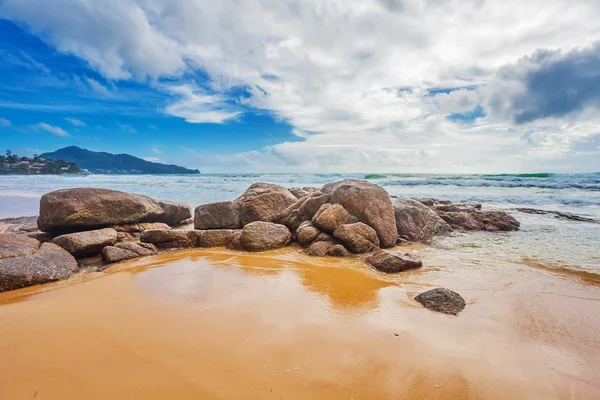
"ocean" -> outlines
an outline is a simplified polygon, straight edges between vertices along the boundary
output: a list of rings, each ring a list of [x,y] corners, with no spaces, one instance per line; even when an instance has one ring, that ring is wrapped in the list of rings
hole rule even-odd
[[[481,202],[485,206],[506,209],[522,223],[520,232],[500,233],[458,233],[437,240],[423,252],[436,252],[436,259],[452,258],[454,263],[464,263],[465,267],[473,267],[486,262],[496,262],[517,267],[529,267],[568,272],[572,271],[600,276],[600,223],[576,221],[558,218],[553,214],[528,214],[514,210],[518,208],[530,208],[567,213],[592,220],[600,221],[600,173],[582,174],[550,174],[450,175],[389,174],[239,174],[178,175],[104,175],[70,176],[0,176],[0,218],[37,214],[37,199],[45,193],[63,188],[86,187],[107,188],[146,195],[161,199],[187,202],[193,206],[210,202],[236,199],[251,183],[268,182],[288,186],[320,186],[328,182],[343,179],[365,179],[382,186],[392,195],[412,197],[432,197],[457,201]]]

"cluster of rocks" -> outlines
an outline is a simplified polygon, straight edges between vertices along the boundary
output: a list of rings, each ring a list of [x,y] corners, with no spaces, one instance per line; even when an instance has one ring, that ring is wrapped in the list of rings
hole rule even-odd
[[[410,241],[429,242],[436,236],[459,230],[509,231],[519,229],[519,222],[503,211],[482,209],[481,204],[457,203],[434,199],[415,199],[391,196],[380,186],[361,180],[345,180],[326,184],[321,188],[287,188],[274,184],[254,183],[236,200],[199,205],[194,212],[193,229],[172,229],[179,226],[192,224],[191,208],[185,204],[156,200],[149,197],[103,189],[69,189],[48,193],[40,200],[39,232],[27,233],[28,237],[9,235],[0,235],[0,291],[66,278],[77,270],[77,260],[101,255],[104,263],[111,263],[137,257],[155,254],[161,249],[224,247],[251,252],[272,250],[294,244],[302,247],[307,255],[341,257],[361,254],[367,264],[384,273],[395,273],[422,266],[422,262],[410,255],[387,249]],[[35,272],[35,263],[47,253],[54,255]],[[55,268],[47,267],[55,260]]]

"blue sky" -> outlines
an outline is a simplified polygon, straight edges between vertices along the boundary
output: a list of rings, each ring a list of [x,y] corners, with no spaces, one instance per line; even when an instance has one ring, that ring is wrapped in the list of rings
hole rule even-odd
[[[451,0],[446,2],[405,0],[297,1],[287,0],[224,0],[216,4],[208,0],[169,1],[165,0],[54,0],[0,0],[0,146],[24,156],[74,145],[93,150],[132,154],[146,159],[198,168],[205,172],[449,172],[464,173],[553,171],[560,172],[600,171],[600,6],[597,1],[521,1]]]

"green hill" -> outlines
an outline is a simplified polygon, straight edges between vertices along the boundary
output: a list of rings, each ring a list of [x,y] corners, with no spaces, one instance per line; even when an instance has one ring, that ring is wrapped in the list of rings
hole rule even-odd
[[[191,170],[180,166],[163,164],[151,162],[126,154],[112,154],[104,152],[97,152],[91,151],[74,146],[70,146],[50,153],[45,153],[40,155],[41,158],[57,160],[59,159],[75,163],[82,169],[97,174],[200,174],[198,170]]]

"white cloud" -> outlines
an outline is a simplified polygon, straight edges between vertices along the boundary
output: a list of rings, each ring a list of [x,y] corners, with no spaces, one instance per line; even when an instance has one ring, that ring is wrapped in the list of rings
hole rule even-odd
[[[165,112],[193,123],[220,123],[238,118],[246,106],[261,109],[290,124],[300,141],[282,143],[254,152],[217,156],[212,161],[227,167],[227,160],[252,165],[255,169],[332,170],[336,171],[367,170],[458,172],[517,171],[535,168],[551,159],[553,168],[597,169],[572,151],[577,139],[592,137],[599,115],[595,107],[573,115],[515,125],[506,114],[489,111],[493,90],[514,91],[524,90],[519,82],[501,78],[496,71],[542,48],[568,50],[590,46],[600,39],[600,3],[596,0],[569,1],[415,0],[305,0],[189,1],[141,0],[90,2],[55,0],[50,8],[45,0],[3,0],[0,10],[6,17],[24,22],[63,52],[76,53],[108,79],[147,79],[173,97]],[[481,104],[488,115],[470,124],[453,123],[445,118],[449,114],[466,112]],[[431,95],[431,89],[447,89],[477,86],[477,90],[452,90]],[[200,70],[210,81],[194,83],[190,77]],[[232,95],[244,87],[251,96]]]
[[[65,120],[69,122],[73,125],[79,127],[85,127],[87,126],[86,123],[78,119],[74,118],[65,118]]]
[[[66,137],[70,135],[63,129],[57,126],[53,126],[43,122],[42,122],[35,125],[34,124],[34,129],[44,130],[53,134],[60,137]]]
[[[159,155],[163,153],[158,147],[152,147],[151,150],[154,154],[158,154]]]
[[[181,149],[189,153],[193,153],[197,152],[193,149],[182,145],[183,146],[180,146]]]
[[[85,78],[85,79],[90,89],[94,92],[104,97],[109,97],[111,94],[110,90],[99,82],[98,81],[88,77]]]
[[[10,120],[4,118],[0,118],[0,127],[10,127],[12,125]]]
[[[157,163],[161,161],[159,158],[155,157],[144,157],[143,159],[150,162],[154,162]]]

